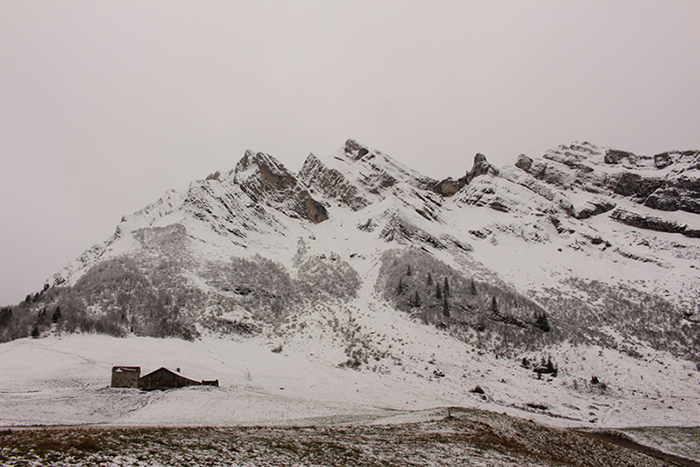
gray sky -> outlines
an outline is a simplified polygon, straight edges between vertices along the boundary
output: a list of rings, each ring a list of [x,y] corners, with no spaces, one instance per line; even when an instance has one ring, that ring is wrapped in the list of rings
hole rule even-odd
[[[0,11],[0,305],[19,302],[28,293],[40,290],[44,280],[92,245],[111,236],[122,215],[141,209],[170,188],[185,189],[189,182],[218,170],[231,170],[247,148],[270,153],[296,172],[309,152],[328,153],[338,149],[349,136],[382,150],[432,178],[463,175],[479,151],[497,165],[512,164],[519,153],[538,156],[548,148],[578,139],[648,155],[670,149],[700,149],[700,1],[408,1],[126,1],[50,1],[3,0]]]

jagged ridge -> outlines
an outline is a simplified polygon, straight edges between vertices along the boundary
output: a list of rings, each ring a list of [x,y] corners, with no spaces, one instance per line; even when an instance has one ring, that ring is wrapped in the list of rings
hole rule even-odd
[[[505,255],[519,254],[516,247],[499,247],[499,237],[560,252],[565,248],[585,257],[604,253],[618,261],[642,262],[667,270],[675,252],[666,247],[641,253],[640,238],[651,238],[632,229],[619,235],[606,219],[630,226],[697,237],[694,201],[698,196],[698,151],[670,152],[648,157],[580,142],[555,148],[538,160],[521,155],[513,167],[495,168],[481,153],[475,156],[473,166],[461,177],[439,182],[414,171],[381,152],[349,139],[337,153],[327,156],[309,155],[297,176],[269,154],[248,150],[232,171],[215,173],[191,184],[186,194],[170,192],[148,208],[123,218],[114,236],[86,253],[14,313],[25,317],[6,326],[5,339],[50,327],[40,308],[60,307],[69,328],[74,329],[83,321],[113,334],[176,335],[191,339],[203,331],[254,332],[283,325],[286,318],[316,303],[355,299],[360,289],[378,287],[386,301],[432,325],[443,326],[459,338],[468,340],[488,330],[493,348],[527,345],[544,346],[576,336],[581,341],[610,343],[604,331],[576,330],[583,317],[573,321],[558,309],[546,310],[540,303],[556,303],[550,284],[528,282],[495,256],[485,256],[486,250],[501,248]],[[387,254],[403,256],[395,248],[408,248],[415,265],[430,264],[454,283],[456,297],[475,284],[480,294],[454,303],[457,309],[438,302],[437,293],[412,280],[407,293],[395,294],[397,270],[387,267]],[[698,311],[691,287],[700,280],[686,266],[674,266],[690,292],[673,298],[676,291],[665,292],[678,308],[675,316],[694,317]],[[676,342],[683,342],[688,355],[697,355],[690,322],[668,319],[666,326],[681,326]],[[698,245],[688,238],[683,245],[687,258],[700,257]],[[566,289],[568,280],[579,280],[575,273],[554,281]],[[600,329],[608,325],[621,329],[621,323],[615,319],[596,324]],[[378,270],[375,283],[367,283],[367,271]],[[520,292],[499,275],[521,282]],[[644,334],[627,328],[627,334],[643,340]],[[663,289],[669,283],[653,283],[652,293]],[[545,331],[546,339],[522,337]],[[681,353],[679,345],[655,343]],[[594,313],[593,308],[581,306],[580,314]],[[539,304],[523,295],[538,296]]]

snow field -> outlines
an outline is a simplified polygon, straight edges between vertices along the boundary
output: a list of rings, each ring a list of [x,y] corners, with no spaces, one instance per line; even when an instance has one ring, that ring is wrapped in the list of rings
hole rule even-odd
[[[318,322],[286,337],[221,338],[209,336],[193,342],[137,337],[121,339],[98,335],[82,334],[18,340],[0,345],[0,424],[8,426],[49,424],[168,425],[216,425],[312,423],[326,423],[343,419],[371,421],[397,414],[451,406],[476,407],[562,426],[624,427],[629,426],[694,426],[700,418],[700,375],[689,364],[650,350],[643,361],[602,348],[561,346],[550,351],[559,365],[559,377],[537,380],[534,373],[519,366],[518,360],[499,359],[446,336],[444,332],[413,322],[396,311],[358,300],[348,304],[346,319],[338,328],[355,329],[354,344],[369,353],[368,363],[356,369],[338,367],[347,360],[348,341],[327,328],[320,309]],[[143,375],[162,366],[177,369],[192,379],[219,379],[221,388],[195,387],[152,393],[108,387],[113,365],[139,365]],[[606,389],[590,383],[591,376],[597,376]],[[478,385],[486,392],[482,395],[469,392]]]

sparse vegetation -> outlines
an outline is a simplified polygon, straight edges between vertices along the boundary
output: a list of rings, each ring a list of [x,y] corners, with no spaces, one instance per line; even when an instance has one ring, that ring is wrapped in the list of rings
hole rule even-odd
[[[343,300],[356,296],[361,283],[360,275],[336,255],[309,256],[300,255],[296,258],[297,276],[294,280],[282,265],[258,255],[251,258],[233,258],[227,262],[206,263],[195,272],[206,284],[208,292],[191,282],[192,269],[198,266],[174,247],[182,240],[180,230],[171,226],[167,228],[146,229],[137,235],[148,248],[139,255],[118,257],[100,262],[81,277],[75,285],[45,289],[16,306],[3,308],[0,314],[0,342],[28,336],[39,337],[54,324],[57,332],[96,332],[122,337],[130,334],[155,337],[176,337],[191,340],[198,336],[195,322],[215,332],[245,334],[257,333],[261,328],[279,326],[292,312],[320,299]],[[222,316],[232,310],[244,310],[240,320],[233,320]]]
[[[281,466],[304,465],[394,466],[419,465],[572,465],[586,467],[634,465],[638,467],[663,466],[663,462],[636,452],[609,444],[573,431],[552,428],[498,414],[451,407],[448,418],[436,421],[402,425],[274,428],[254,427],[146,428],[130,429],[57,429],[6,431],[0,432],[0,464],[10,467],[29,465],[178,465],[270,465]]]
[[[534,297],[551,312],[547,319],[555,320],[558,326],[552,329],[552,334],[568,340],[574,345],[585,344],[594,344],[623,351],[636,358],[640,356],[626,345],[620,346],[606,329],[612,328],[626,338],[626,342],[642,341],[657,350],[668,351],[679,357],[700,363],[700,340],[697,339],[698,325],[684,320],[682,314],[669,302],[658,296],[642,292],[623,285],[612,286],[595,280],[591,281],[573,278],[564,282],[577,293],[565,293],[558,289],[550,288]]]
[[[376,286],[386,299],[399,309],[403,310],[427,324],[432,324],[446,330],[457,338],[503,354],[513,354],[517,350],[535,350],[556,339],[551,333],[546,311],[532,300],[517,293],[504,284],[478,284],[473,278],[469,278],[438,260],[427,252],[417,249],[393,250],[384,254],[378,281]],[[410,277],[406,273],[409,269],[413,272]],[[436,278],[429,281],[421,278]]]

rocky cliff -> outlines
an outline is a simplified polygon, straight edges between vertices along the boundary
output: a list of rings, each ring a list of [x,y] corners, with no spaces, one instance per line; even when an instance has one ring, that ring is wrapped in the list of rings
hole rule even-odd
[[[380,151],[350,139],[336,152],[326,156],[311,154],[296,175],[267,153],[247,151],[232,171],[219,171],[191,184],[186,193],[171,192],[139,212],[124,217],[111,238],[86,252],[15,309],[3,329],[3,339],[49,330],[53,325],[70,330],[88,328],[119,335],[176,335],[191,339],[206,332],[231,333],[287,332],[311,309],[341,307],[355,299],[387,304],[428,325],[441,327],[457,338],[505,353],[521,348],[542,349],[568,340],[612,346],[619,335],[691,358],[700,358],[697,339],[700,274],[695,264],[700,257],[698,210],[699,151],[676,151],[647,157],[581,142],[555,148],[536,158],[520,155],[513,166],[496,168],[480,153],[463,176],[439,182],[418,173]],[[45,316],[58,307],[62,316],[53,323]]]

